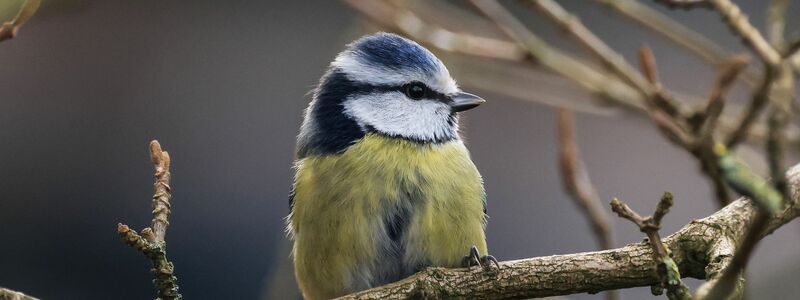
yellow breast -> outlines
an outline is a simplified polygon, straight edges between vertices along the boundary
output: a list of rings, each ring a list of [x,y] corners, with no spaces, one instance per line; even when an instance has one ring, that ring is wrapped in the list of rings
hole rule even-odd
[[[297,279],[307,298],[315,299],[340,295],[372,286],[390,271],[387,263],[386,244],[392,242],[386,232],[386,216],[402,208],[410,209],[402,241],[403,255],[397,263],[402,266],[457,266],[471,245],[476,245],[482,253],[486,253],[484,233],[484,192],[481,178],[462,142],[458,140],[441,144],[426,144],[369,134],[341,154],[335,155],[306,157],[296,163],[294,204],[290,217],[290,228],[295,238],[294,253]]]

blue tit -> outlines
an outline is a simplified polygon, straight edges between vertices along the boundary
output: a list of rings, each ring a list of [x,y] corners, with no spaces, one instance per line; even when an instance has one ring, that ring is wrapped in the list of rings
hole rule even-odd
[[[394,282],[429,266],[450,267],[496,262],[492,257],[478,254],[488,252],[485,237],[485,194],[482,178],[472,161],[458,131],[458,113],[475,107],[486,101],[479,97],[461,91],[443,63],[429,51],[415,42],[393,34],[378,33],[358,39],[337,56],[321,79],[306,110],[297,143],[297,157],[287,230],[293,242],[293,254],[296,279],[306,299],[326,299]]]

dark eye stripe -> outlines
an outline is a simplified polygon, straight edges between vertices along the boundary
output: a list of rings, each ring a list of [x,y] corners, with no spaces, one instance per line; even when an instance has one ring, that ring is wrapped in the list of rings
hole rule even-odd
[[[405,90],[408,84],[398,85],[374,85],[363,83],[354,83],[355,87],[352,94],[357,94],[359,95],[376,93],[381,92],[399,92],[405,94]],[[422,99],[438,100],[443,102],[447,102],[452,101],[450,97],[444,94],[438,92],[432,89],[426,85],[422,84],[425,88],[425,94]]]

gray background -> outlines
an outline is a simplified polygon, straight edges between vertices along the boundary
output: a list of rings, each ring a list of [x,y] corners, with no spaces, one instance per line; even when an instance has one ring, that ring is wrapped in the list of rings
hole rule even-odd
[[[284,228],[295,136],[311,89],[331,59],[350,38],[357,14],[335,1],[73,1],[46,5],[20,33],[19,38],[0,43],[0,284],[46,299],[146,299],[152,297],[148,261],[120,241],[114,230],[118,221],[140,228],[148,223],[152,178],[146,142],[158,138],[173,157],[174,212],[168,234],[169,254],[175,263],[183,294],[189,299],[254,299],[293,290],[290,284],[277,290],[266,283],[278,263],[287,259]],[[467,113],[464,128],[473,159],[484,176],[489,197],[489,250],[501,260],[594,250],[596,246],[585,221],[561,189],[556,159],[554,110],[549,107],[472,90],[490,100],[486,105]],[[628,114],[611,116],[579,115],[577,130],[584,158],[603,200],[619,196],[641,212],[650,211],[663,190],[676,194],[676,207],[665,219],[664,234],[675,231],[694,218],[704,217],[714,211],[711,192],[693,159],[664,140],[646,119]],[[573,0],[562,3],[581,15],[588,26],[631,59],[642,41],[654,46],[664,82],[676,89],[705,96],[714,73],[708,65],[596,5]],[[796,278],[800,228],[794,224],[780,230],[759,248],[750,272],[751,285],[759,294],[753,299],[786,298],[800,291],[792,278]],[[734,49],[743,50],[714,13],[707,11],[676,11],[667,13]],[[579,50],[533,13],[526,20],[556,44]],[[642,236],[631,224],[615,219],[617,245],[640,241]],[[756,25],[764,23],[762,1],[740,1]],[[624,291],[627,299],[651,298],[648,287]],[[736,93],[743,99],[747,90],[739,87]],[[533,86],[534,93],[553,87]],[[794,32],[798,23],[790,22],[788,32]],[[571,298],[597,298],[588,294]]]

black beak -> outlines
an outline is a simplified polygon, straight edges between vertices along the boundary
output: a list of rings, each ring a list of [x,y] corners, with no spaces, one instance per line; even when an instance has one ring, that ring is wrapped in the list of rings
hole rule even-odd
[[[468,110],[476,107],[487,101],[476,95],[464,92],[460,92],[452,97],[452,101],[450,105],[453,112],[459,112]]]

